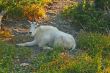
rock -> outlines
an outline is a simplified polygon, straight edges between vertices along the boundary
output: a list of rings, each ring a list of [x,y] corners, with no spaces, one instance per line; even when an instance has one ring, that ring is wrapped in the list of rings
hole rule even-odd
[[[25,67],[31,65],[28,63],[21,63],[20,66]]]

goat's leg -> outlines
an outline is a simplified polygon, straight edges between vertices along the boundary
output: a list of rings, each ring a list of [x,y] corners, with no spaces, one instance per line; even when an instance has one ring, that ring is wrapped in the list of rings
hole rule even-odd
[[[50,47],[47,46],[45,41],[41,42],[38,44],[38,46],[44,48],[42,49],[54,50],[52,49],[54,48]]]
[[[44,46],[43,49],[53,50],[53,48],[52,47]]]
[[[16,44],[18,46],[32,46],[37,44],[35,40],[32,40],[34,41],[24,43]]]

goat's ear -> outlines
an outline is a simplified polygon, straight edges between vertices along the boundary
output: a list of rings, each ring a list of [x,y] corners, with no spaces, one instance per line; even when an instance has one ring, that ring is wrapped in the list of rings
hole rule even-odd
[[[28,20],[27,20],[31,25],[32,23],[32,22]]]

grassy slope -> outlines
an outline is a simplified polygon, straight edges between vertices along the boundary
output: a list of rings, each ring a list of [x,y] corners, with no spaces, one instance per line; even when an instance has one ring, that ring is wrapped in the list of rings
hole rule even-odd
[[[109,47],[102,52],[103,51],[95,52],[94,53],[95,49],[97,51],[98,48],[95,48],[92,50],[94,43],[93,44],[94,40],[96,44],[100,46],[100,44],[104,44],[101,42],[105,41],[104,45],[104,47],[108,38],[109,40],[109,37],[101,37],[101,39],[99,38],[100,36],[101,35],[89,34],[86,33],[86,36],[84,36],[85,34],[83,33],[84,35],[79,34],[78,41],[80,41],[79,46],[83,48],[89,46],[89,49],[85,52],[80,52],[75,56],[74,57],[70,55],[61,51],[63,50],[58,48],[50,51],[51,50],[45,50],[38,54],[37,54],[33,57],[33,50],[29,48],[23,47],[19,47],[7,44],[1,41],[0,42],[0,73],[33,73],[103,73],[103,72],[107,73],[107,71],[110,72],[110,67],[109,56],[110,58],[109,51]],[[20,67],[21,63],[27,63],[30,65],[26,66],[21,66]],[[96,39],[100,39],[100,41],[96,41],[98,40]],[[84,40],[85,37],[87,40]],[[85,47],[84,44],[84,43],[86,43]],[[106,38],[106,42],[105,40]],[[95,53],[95,55],[93,54]],[[81,36],[83,37],[80,37]]]

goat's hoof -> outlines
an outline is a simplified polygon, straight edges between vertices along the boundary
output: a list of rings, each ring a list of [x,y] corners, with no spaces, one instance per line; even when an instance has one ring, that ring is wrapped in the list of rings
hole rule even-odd
[[[43,47],[44,51],[45,49],[52,50],[54,49],[50,47],[49,47]]]
[[[25,46],[22,44],[16,44],[16,46]]]

